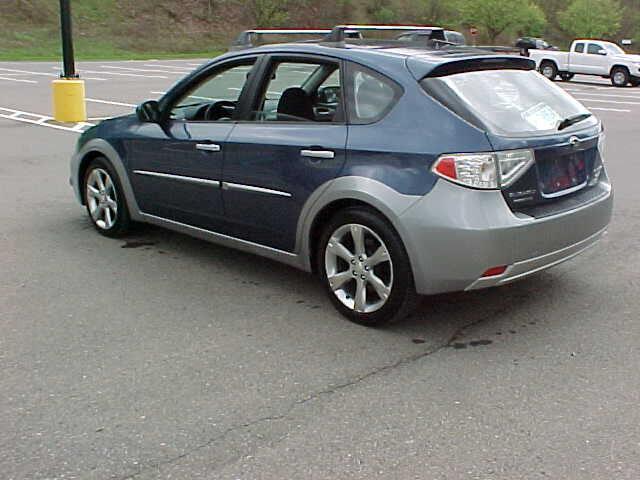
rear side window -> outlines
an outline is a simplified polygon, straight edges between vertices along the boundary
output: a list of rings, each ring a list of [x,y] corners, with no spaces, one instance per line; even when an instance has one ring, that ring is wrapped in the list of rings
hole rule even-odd
[[[590,113],[581,104],[561,88],[545,79],[542,75],[532,70],[487,70],[460,73],[441,77],[424,78],[420,83],[428,93],[445,106],[466,120],[480,128],[499,135],[519,136],[548,134],[556,131],[561,121],[571,116]],[[590,124],[586,121],[580,123],[578,128],[582,128]],[[591,122],[597,121],[592,117]]]
[[[600,50],[602,50],[602,48],[600,45],[596,44],[589,44],[588,47],[588,53],[591,54],[599,54]]]
[[[584,45],[583,43],[579,43],[575,45],[575,52],[578,53],[583,53],[584,51]]]
[[[393,107],[402,94],[402,90],[400,86],[388,78],[363,66],[349,63],[347,67],[347,84],[349,121],[353,124],[367,124],[376,122],[383,118]]]

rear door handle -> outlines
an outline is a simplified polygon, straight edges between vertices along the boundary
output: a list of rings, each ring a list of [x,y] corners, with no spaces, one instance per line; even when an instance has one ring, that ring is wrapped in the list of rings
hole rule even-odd
[[[198,150],[214,152],[219,152],[222,150],[221,149],[220,145],[213,143],[198,143],[195,148]]]
[[[300,151],[301,156],[310,158],[321,159],[331,159],[335,158],[335,152],[328,150],[313,150],[305,149]]]

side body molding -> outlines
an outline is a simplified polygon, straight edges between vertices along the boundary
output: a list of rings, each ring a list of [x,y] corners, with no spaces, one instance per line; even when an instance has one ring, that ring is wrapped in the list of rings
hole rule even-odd
[[[315,218],[323,209],[335,201],[346,200],[354,200],[363,202],[380,211],[394,226],[404,241],[408,236],[398,218],[419,200],[421,196],[404,195],[376,180],[358,176],[339,177],[324,183],[308,198],[302,209],[297,226],[295,252],[287,252],[166,219],[161,218],[141,212],[135,197],[124,163],[115,149],[104,139],[91,139],[72,157],[70,182],[73,188],[77,200],[82,203],[79,174],[83,159],[89,154],[98,152],[110,161],[119,177],[130,211],[132,220],[154,224],[208,241],[262,256],[307,271],[312,271],[310,259],[310,233]],[[408,252],[411,258],[413,252]]]

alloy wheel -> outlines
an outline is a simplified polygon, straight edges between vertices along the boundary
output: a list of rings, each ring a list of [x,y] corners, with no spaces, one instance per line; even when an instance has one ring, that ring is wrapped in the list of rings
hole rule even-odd
[[[86,186],[86,199],[91,217],[96,226],[103,230],[107,230],[112,229],[117,219],[118,207],[118,201],[113,181],[107,171],[101,168],[94,168],[87,177]]]
[[[393,285],[393,264],[386,245],[380,237],[369,227],[359,224],[345,224],[336,229],[328,240],[325,251],[325,271],[327,280],[331,289],[340,302],[348,308],[359,313],[370,313],[378,310],[384,306],[388,299]]]
[[[613,80],[615,85],[623,86],[625,85],[627,81],[625,73],[621,71],[616,71],[613,76]]]

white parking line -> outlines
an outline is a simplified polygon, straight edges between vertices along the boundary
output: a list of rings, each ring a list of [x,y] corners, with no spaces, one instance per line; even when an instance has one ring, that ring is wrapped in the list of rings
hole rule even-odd
[[[163,95],[167,93],[164,91],[150,91],[151,94],[158,95]]]
[[[576,97],[577,100],[584,102],[595,102],[612,104],[629,105],[640,105],[640,102],[619,101],[600,99],[584,98],[580,98]]]
[[[144,64],[145,67],[153,67],[157,68],[174,69],[183,70],[185,74],[193,70],[187,67],[173,66],[169,65],[157,64]]]
[[[37,81],[33,80],[19,79],[15,78],[11,78],[3,76],[0,76],[0,80],[12,81],[16,82],[25,83],[29,83],[34,84],[38,83]]]
[[[165,73],[177,75],[183,75],[185,72],[166,70],[148,69],[144,69],[125,67],[105,65],[101,65],[101,68],[112,69],[119,69],[129,71],[139,72],[154,73]]]
[[[3,107],[0,107],[0,118],[3,118],[24,123],[77,133],[82,133],[85,129],[94,125],[94,124],[87,122],[79,122],[66,125],[57,123],[52,117]]]
[[[136,77],[149,78],[168,79],[168,77],[159,75],[149,75],[130,73],[104,71],[86,70],[82,70],[83,73],[101,74],[105,75],[126,76]]]
[[[58,77],[58,75],[56,74],[44,72],[36,72],[24,70],[7,68],[3,67],[0,67],[0,71],[12,72],[24,74],[35,75],[54,77]]]
[[[625,98],[636,99],[640,100],[640,95],[623,95],[603,93],[595,93],[587,92],[580,90],[571,90],[567,89],[568,92],[575,93],[580,95],[593,96],[611,98]]]
[[[105,104],[128,107],[136,107],[136,105],[122,102],[105,100],[100,99],[86,98],[84,99],[88,102],[104,104]]]
[[[631,110],[625,109],[608,108],[600,107],[589,107],[589,110],[606,111],[614,112],[629,113],[631,112]]]

